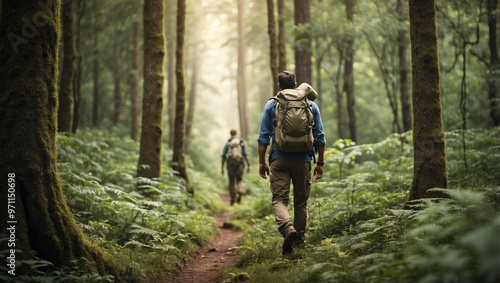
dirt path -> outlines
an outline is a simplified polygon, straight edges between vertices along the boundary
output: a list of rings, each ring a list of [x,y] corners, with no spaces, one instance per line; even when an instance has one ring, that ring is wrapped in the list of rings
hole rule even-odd
[[[231,213],[226,212],[221,214],[217,215],[217,225],[218,235],[209,246],[200,248],[197,254],[189,259],[180,273],[172,277],[165,278],[162,280],[155,280],[154,283],[166,282],[177,283],[214,283],[223,282],[218,277],[220,270],[223,268],[234,264],[237,258],[236,247],[240,242],[240,238],[243,232],[230,229],[223,228],[224,223]],[[229,195],[221,195],[221,197],[229,206]]]

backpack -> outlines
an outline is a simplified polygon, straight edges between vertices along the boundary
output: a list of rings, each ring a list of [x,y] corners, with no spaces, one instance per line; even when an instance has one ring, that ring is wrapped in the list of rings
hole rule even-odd
[[[233,175],[237,175],[241,174],[243,169],[242,162],[242,158],[243,156],[242,151],[241,140],[237,138],[234,138],[229,141],[228,156],[227,164],[228,174]]]
[[[307,97],[308,93],[302,89],[286,89],[279,92],[275,97],[271,98],[275,100],[275,143],[278,149],[283,152],[308,152],[312,149],[314,142],[313,128],[314,122],[314,118],[312,112],[312,106]]]

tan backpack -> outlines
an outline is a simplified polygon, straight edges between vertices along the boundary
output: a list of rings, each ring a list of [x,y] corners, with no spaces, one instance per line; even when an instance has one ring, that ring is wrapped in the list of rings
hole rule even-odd
[[[286,89],[281,91],[273,98],[275,101],[275,142],[278,149],[283,152],[308,152],[312,149],[314,142],[313,128],[314,122],[314,118],[312,112],[312,107],[308,97],[309,96],[314,99],[317,97],[317,93],[307,84],[302,84],[296,89]]]

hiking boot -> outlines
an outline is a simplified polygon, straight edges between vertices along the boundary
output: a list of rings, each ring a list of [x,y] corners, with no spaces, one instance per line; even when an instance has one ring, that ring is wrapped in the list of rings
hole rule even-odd
[[[238,192],[238,194],[237,201],[235,202],[240,203],[241,201],[241,200],[243,193],[242,192]]]
[[[298,237],[298,233],[294,230],[288,233],[288,234],[285,238],[282,248],[282,254],[284,255],[291,254],[293,250],[293,246],[294,242]]]

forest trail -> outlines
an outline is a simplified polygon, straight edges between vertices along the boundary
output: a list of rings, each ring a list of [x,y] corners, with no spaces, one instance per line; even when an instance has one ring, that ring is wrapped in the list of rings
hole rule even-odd
[[[231,214],[227,211],[216,216],[217,220],[217,228],[218,234],[211,244],[205,247],[201,247],[195,255],[188,259],[180,273],[162,279],[147,281],[151,283],[217,283],[223,281],[218,277],[221,269],[235,264],[237,257],[236,248],[244,231],[236,231],[229,228],[222,227]],[[228,194],[222,194],[221,197],[228,206],[230,202],[230,198]]]

